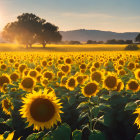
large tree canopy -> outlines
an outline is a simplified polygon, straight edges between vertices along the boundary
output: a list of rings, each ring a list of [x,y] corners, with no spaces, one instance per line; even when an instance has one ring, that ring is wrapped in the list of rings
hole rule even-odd
[[[46,21],[45,19],[41,19],[41,18],[31,13],[32,14],[27,13],[23,13],[23,14],[17,17],[17,21],[10,23],[9,23],[4,27],[2,35],[4,36],[2,37],[8,41],[16,42],[14,41],[16,41],[22,44],[26,45],[26,47],[30,46],[31,47],[33,43],[41,43],[44,48],[46,44],[52,42],[56,42],[61,41],[62,37],[59,32],[58,29],[58,27],[47,22]]]

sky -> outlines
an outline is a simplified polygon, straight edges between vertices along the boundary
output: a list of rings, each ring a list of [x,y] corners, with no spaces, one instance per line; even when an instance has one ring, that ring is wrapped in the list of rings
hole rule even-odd
[[[107,31],[120,32],[140,32],[140,0],[0,0],[0,30],[2,30],[5,25],[10,22],[15,21],[17,16],[22,14],[23,13],[31,13],[35,14],[40,17],[46,19],[46,21],[58,26],[60,31],[74,30],[79,29],[101,30]]]

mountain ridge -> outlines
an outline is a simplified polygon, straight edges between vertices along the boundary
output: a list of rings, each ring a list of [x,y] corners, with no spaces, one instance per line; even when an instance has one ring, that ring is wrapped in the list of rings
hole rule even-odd
[[[112,39],[116,39],[120,40],[118,39],[127,40],[132,40],[134,41],[136,37],[139,33],[140,32],[125,32],[121,33],[110,31],[94,30],[78,29],[77,30],[61,31],[60,32],[63,38],[62,37],[63,41],[68,41],[72,40],[81,41],[93,40],[100,41],[106,41]]]

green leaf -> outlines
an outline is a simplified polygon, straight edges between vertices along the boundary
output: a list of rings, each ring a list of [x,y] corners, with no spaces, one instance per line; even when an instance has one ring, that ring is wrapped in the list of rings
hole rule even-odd
[[[70,140],[71,132],[71,130],[68,124],[65,123],[63,124],[62,125],[57,127],[52,133],[47,135],[47,136],[42,139],[45,140]]]
[[[3,123],[4,121],[4,119],[2,118],[0,118],[0,123]]]
[[[138,133],[135,138],[135,140],[140,140],[140,133]]]
[[[92,117],[97,117],[100,110],[99,111],[99,106],[95,105],[97,106],[95,106],[91,109],[93,110],[91,111],[94,116]]]
[[[86,108],[90,105],[89,104],[88,102],[82,102],[78,105],[77,109],[81,109]]]
[[[26,140],[35,140],[41,138],[44,134],[44,132],[41,132],[37,133],[33,133],[26,138]]]
[[[13,120],[12,119],[8,119],[4,122],[9,126],[12,127],[13,125]]]
[[[127,110],[135,110],[137,106],[138,105],[134,102],[130,102],[128,103],[127,103],[124,110],[126,111]]]
[[[72,140],[81,140],[82,138],[82,131],[78,130],[74,130],[76,131],[73,131],[72,136]]]
[[[104,135],[101,131],[97,130],[93,130],[95,131],[91,132],[88,140],[105,140],[105,136]]]
[[[99,109],[103,111],[107,111],[111,109],[111,106],[103,103],[99,104]]]
[[[110,95],[103,94],[100,98],[107,101],[110,97]]]
[[[76,100],[75,96],[70,96],[69,100],[69,104],[71,104],[71,105],[75,103],[76,101]]]

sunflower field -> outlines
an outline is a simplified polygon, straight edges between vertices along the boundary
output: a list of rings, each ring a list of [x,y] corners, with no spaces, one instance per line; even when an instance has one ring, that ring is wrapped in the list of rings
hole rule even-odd
[[[103,52],[73,53],[60,53],[38,52],[0,52],[0,130],[0,140],[140,140],[140,106],[140,53],[132,51],[128,52],[121,51],[115,52],[101,51]]]

